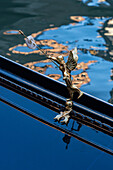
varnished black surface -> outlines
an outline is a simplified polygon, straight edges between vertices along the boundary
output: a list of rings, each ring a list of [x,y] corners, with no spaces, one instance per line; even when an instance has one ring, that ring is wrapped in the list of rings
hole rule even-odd
[[[16,80],[16,76],[20,77],[45,89],[49,90],[49,91],[57,94],[66,98],[68,97],[68,92],[66,87],[67,86],[57,81],[51,79],[37,72],[35,72],[29,69],[10,60],[5,58],[5,57],[0,56],[0,68],[7,72],[7,71],[15,76],[15,78]],[[99,99],[89,95],[85,93],[84,94],[79,100],[75,99],[77,98],[77,94],[75,94],[74,100],[79,103],[85,105],[85,106],[90,108],[98,112],[102,112],[102,113],[107,115],[111,117],[112,117],[113,105],[110,104]],[[33,88],[31,87],[30,87],[31,89]],[[2,75],[2,70],[1,73]]]
[[[98,145],[103,148],[107,149],[112,152],[112,137],[107,136],[100,132],[97,133],[95,130],[91,129],[86,126],[82,125],[79,132],[77,131],[78,125],[76,121],[74,126],[72,132],[70,131],[74,122],[71,120],[68,126],[62,125],[58,123],[53,121],[53,117],[57,114],[43,106],[39,105],[39,104],[29,100],[5,88],[0,86],[1,94],[0,92],[0,97],[5,98],[11,102],[12,102],[31,113],[34,113],[35,117],[39,117],[45,121],[44,125],[36,119],[33,119],[19,111],[1,102],[0,103],[1,112],[0,113],[0,127],[1,136],[0,147],[2,156],[0,161],[2,161],[0,165],[1,169],[6,169],[10,168],[19,170],[20,169],[29,169],[38,167],[38,169],[46,169],[44,168],[51,169],[58,169],[60,164],[62,168],[68,169],[72,166],[76,168],[83,169],[92,166],[95,162],[95,166],[103,167],[107,167],[108,165],[112,166],[112,158],[109,154],[94,148],[79,141],[81,138],[85,138],[90,145],[90,141]],[[64,134],[66,131],[72,133],[79,138],[71,138],[67,151],[65,148],[67,144],[63,142]],[[60,129],[58,130],[62,129],[61,132],[56,131],[51,125],[52,124]],[[62,165],[62,160],[64,163],[66,159],[71,159],[67,163]],[[80,164],[81,160],[84,161],[84,164]],[[4,163],[4,159],[8,163],[6,164]],[[50,158],[53,161],[50,164]],[[47,126],[47,122],[49,122],[49,126]],[[55,164],[58,160],[59,164]],[[17,163],[19,164],[17,167]]]

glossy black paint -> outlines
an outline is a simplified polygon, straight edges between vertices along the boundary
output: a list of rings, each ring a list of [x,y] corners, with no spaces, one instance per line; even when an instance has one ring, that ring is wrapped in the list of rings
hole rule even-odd
[[[68,97],[66,93],[68,93],[65,85],[40,74],[29,69],[1,56],[0,59],[0,69],[1,67],[0,74],[1,76],[0,81],[1,79],[0,84],[16,92],[37,102],[42,104],[47,107],[59,113],[61,108],[65,107],[65,101],[66,97]],[[73,110],[84,114],[93,118],[93,121],[90,118],[90,126],[95,127],[95,128],[105,132],[112,136],[113,134],[112,129],[111,132],[109,126],[103,124],[101,128],[101,123],[106,123],[112,127],[113,123],[111,112],[113,108],[113,106],[110,104],[101,100],[84,93],[84,94],[79,101],[75,100],[73,108]],[[80,115],[80,118],[78,116],[78,120],[79,119],[83,119],[82,122],[89,122],[88,118]],[[94,119],[101,121],[99,123],[96,121]],[[74,115],[72,119],[76,119]],[[43,95],[42,96],[42,97],[38,95],[39,94]],[[87,103],[89,99],[90,103]],[[106,110],[107,108],[109,112]],[[104,108],[101,107],[104,106]],[[58,87],[56,88],[53,87]],[[63,92],[64,89],[64,94]]]
[[[39,73],[29,69],[15,62],[5,58],[5,57],[0,56],[0,66],[1,72],[0,70],[1,75],[2,75],[4,71],[4,75],[7,79],[7,74],[9,71],[11,79],[15,79],[15,84],[18,80],[18,78],[22,78],[20,79],[24,81],[19,83],[20,84],[27,80],[28,82],[33,84],[44,89],[45,90],[50,91],[48,92],[54,93],[63,97],[67,98],[68,96],[68,92],[66,86],[64,84],[47,77],[48,76],[43,75]],[[84,94],[78,101],[77,99],[77,95],[79,94],[75,94],[74,99],[77,103],[84,105],[87,107],[92,109],[98,112],[100,112],[107,115],[111,117],[113,117],[112,113],[113,111],[113,105],[99,99],[88,94],[84,93]],[[28,85],[28,84],[24,86],[31,88],[32,91],[33,87]]]
[[[71,138],[70,143],[67,150],[65,148],[65,144],[62,139],[66,135],[40,122],[35,119],[33,119],[17,110],[5,104],[0,101],[0,109],[1,107],[0,116],[0,135],[1,133],[0,148],[1,153],[0,160],[0,169],[24,170],[25,169],[31,170],[32,169],[38,169],[43,170],[48,169],[52,170],[53,169],[57,170],[58,169],[66,169],[64,170],[73,169],[78,169],[82,170],[91,167],[91,169],[95,169],[97,166],[102,169],[102,167],[106,169],[109,165],[112,167],[112,156],[101,151],[97,149],[85,144],[74,138]],[[17,103],[21,104],[25,107],[29,108],[30,110],[34,110],[34,113],[40,115],[45,114],[44,118],[50,118],[47,120],[52,121],[52,115],[54,115],[54,112],[41,105],[37,103],[36,106],[30,100],[30,102],[23,97],[18,95],[12,92],[10,93],[8,92],[9,90],[0,87],[0,90],[2,90],[1,94],[7,97],[8,99],[13,100]],[[111,138],[106,141],[108,147],[112,142]],[[87,131],[87,139],[89,135]],[[67,127],[61,126],[65,129]],[[99,134],[95,132],[97,135]],[[3,93],[6,92],[6,94]],[[94,130],[91,131],[94,132]]]

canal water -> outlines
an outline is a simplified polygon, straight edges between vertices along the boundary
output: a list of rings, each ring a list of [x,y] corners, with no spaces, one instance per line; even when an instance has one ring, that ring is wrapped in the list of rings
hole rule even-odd
[[[77,68],[72,73],[73,83],[83,91],[108,102],[113,103],[113,50],[112,46],[113,28],[113,16],[112,9],[113,11],[112,1],[83,1],[63,0],[59,1],[45,0],[40,1],[31,0],[33,1],[11,0],[2,0],[0,8],[1,17],[0,20],[0,54],[23,65],[48,76],[59,81],[63,81],[61,73],[57,67],[43,55],[41,53],[38,49],[34,50],[27,49],[22,36],[18,32],[19,28],[27,35],[31,34],[35,39],[38,46],[46,53],[53,56],[63,55],[66,62],[67,60],[69,51],[77,47],[78,51],[78,56],[79,58]],[[1,137],[0,146],[1,150],[0,163],[0,170],[12,169],[21,170],[40,169],[38,170],[53,169],[63,169],[67,170],[70,169],[85,170],[89,169],[93,170],[98,169],[112,169],[113,163],[113,157],[87,145],[73,138],[70,139],[70,143],[67,150],[66,145],[63,141],[64,134],[53,129],[19,112],[0,102],[1,113],[0,114],[0,122],[1,126],[0,131]],[[30,101],[5,89],[0,86],[0,95],[9,98],[9,99],[18,103],[22,106],[28,108],[37,114],[50,121],[53,122],[52,111],[40,105]],[[112,145],[113,139],[106,135],[84,126],[82,126],[79,132],[74,132],[105,147],[112,149]],[[78,125],[75,121],[75,128],[77,129]],[[73,122],[70,122],[69,126],[70,128]]]

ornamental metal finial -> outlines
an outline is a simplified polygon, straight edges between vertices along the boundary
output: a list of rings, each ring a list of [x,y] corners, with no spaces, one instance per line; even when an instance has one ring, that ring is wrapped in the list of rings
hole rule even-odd
[[[74,93],[77,92],[79,94],[78,99],[83,95],[83,92],[73,84],[72,83],[71,75],[71,71],[75,69],[77,65],[78,57],[77,53],[77,49],[75,46],[75,49],[69,52],[69,56],[67,61],[65,64],[64,58],[63,56],[53,57],[49,56],[48,58],[49,58],[54,61],[58,63],[59,64],[59,68],[62,72],[63,76],[63,80],[65,80],[65,84],[66,83],[69,94],[69,98],[66,100],[66,104],[64,105],[66,105],[65,110],[64,112],[59,112],[61,113],[54,118],[54,119],[58,121],[61,121],[59,120],[64,119],[60,122],[67,124],[68,123],[70,118],[70,114],[72,110],[73,102],[72,103]]]
[[[19,33],[23,35],[25,37],[25,41],[28,47],[29,48],[33,49],[37,48],[46,56],[61,70],[63,75],[63,80],[65,80],[65,84],[66,83],[69,94],[69,98],[66,101],[65,107],[65,111],[63,112],[61,111],[59,115],[57,115],[54,119],[58,121],[62,120],[61,122],[65,124],[67,124],[68,123],[70,118],[70,114],[72,111],[73,102],[72,99],[73,101],[73,96],[76,91],[79,95],[78,98],[80,98],[83,94],[83,92],[73,84],[72,83],[71,75],[71,71],[75,69],[77,65],[78,57],[77,53],[77,49],[75,46],[75,49],[69,52],[69,54],[67,62],[65,64],[64,57],[62,56],[55,57],[53,56],[48,56],[43,50],[39,48],[35,42],[34,38],[31,35],[27,37],[20,29],[19,32]]]

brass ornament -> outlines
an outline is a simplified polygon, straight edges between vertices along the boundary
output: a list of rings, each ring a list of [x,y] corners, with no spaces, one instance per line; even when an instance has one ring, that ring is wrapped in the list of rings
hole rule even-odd
[[[69,99],[66,100],[65,109],[65,111],[63,112],[59,112],[61,113],[54,118],[54,119],[58,121],[61,121],[59,120],[63,119],[61,122],[61,123],[68,124],[70,118],[70,114],[72,110],[73,102],[72,103],[74,93],[77,92],[79,94],[78,99],[83,95],[83,92],[78,88],[74,85],[72,83],[71,75],[71,71],[75,69],[77,65],[78,58],[77,53],[77,49],[75,46],[75,49],[69,52],[69,56],[67,61],[65,64],[64,58],[63,56],[53,57],[49,56],[48,58],[52,60],[58,64],[59,66],[59,68],[62,72],[63,76],[63,80],[65,80],[65,84],[66,83],[69,94]]]
[[[60,121],[62,122],[60,123],[68,124],[70,117],[71,112],[72,112],[73,103],[72,99],[73,101],[73,96],[76,91],[79,94],[78,99],[83,95],[83,92],[78,88],[74,85],[72,83],[71,75],[71,71],[75,69],[77,65],[78,57],[77,53],[77,49],[75,46],[75,49],[69,52],[69,54],[67,62],[65,64],[64,57],[62,56],[55,57],[53,56],[49,56],[41,49],[36,45],[35,41],[32,36],[28,36],[28,37],[20,30],[19,29],[19,33],[23,35],[25,38],[26,43],[29,49],[30,48],[37,48],[49,59],[60,69],[63,75],[63,80],[65,80],[65,84],[66,83],[69,94],[69,98],[66,101],[65,106],[65,110],[62,112],[61,110],[60,114],[59,114],[53,119],[59,122]]]

